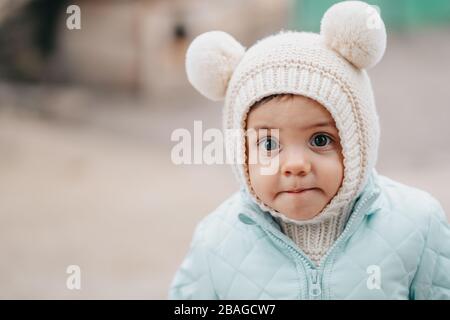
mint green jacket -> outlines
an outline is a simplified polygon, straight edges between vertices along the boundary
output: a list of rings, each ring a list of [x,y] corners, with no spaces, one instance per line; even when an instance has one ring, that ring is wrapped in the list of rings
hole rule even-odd
[[[259,209],[242,190],[233,195],[198,224],[188,253],[172,282],[169,294],[170,299],[450,299],[450,228],[440,204],[426,192],[403,185],[378,174],[374,171],[362,193],[355,199],[351,215],[343,232],[325,256],[318,268],[286,235],[280,231],[280,227],[270,214]]]

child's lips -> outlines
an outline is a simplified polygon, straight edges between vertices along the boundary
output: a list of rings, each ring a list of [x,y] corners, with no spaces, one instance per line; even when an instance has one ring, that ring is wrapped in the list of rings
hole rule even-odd
[[[284,191],[281,193],[285,193],[293,195],[300,195],[304,194],[309,193],[312,191],[316,190],[316,188],[297,188],[299,189],[295,189]]]

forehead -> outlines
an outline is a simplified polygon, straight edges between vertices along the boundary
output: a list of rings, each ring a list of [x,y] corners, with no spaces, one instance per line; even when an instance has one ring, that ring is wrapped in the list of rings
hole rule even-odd
[[[248,115],[247,122],[248,127],[264,126],[276,128],[287,127],[303,127],[317,123],[328,122],[332,123],[333,128],[334,126],[334,121],[331,115],[326,108],[316,101],[299,95],[295,95],[290,97],[283,97],[272,99],[265,103],[256,106],[251,109]]]

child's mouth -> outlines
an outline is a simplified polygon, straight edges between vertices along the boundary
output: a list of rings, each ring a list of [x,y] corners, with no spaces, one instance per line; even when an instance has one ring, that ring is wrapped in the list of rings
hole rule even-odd
[[[296,189],[285,191],[285,193],[296,195],[297,194],[302,194],[309,193],[311,191],[315,190],[315,188],[306,188],[304,189]]]

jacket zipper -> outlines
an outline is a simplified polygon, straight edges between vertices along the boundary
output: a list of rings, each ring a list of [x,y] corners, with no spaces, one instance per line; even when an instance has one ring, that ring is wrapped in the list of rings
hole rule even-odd
[[[309,295],[314,299],[318,299],[321,295],[322,291],[320,278],[317,269],[312,269],[311,268],[309,277],[310,281],[309,290]]]

